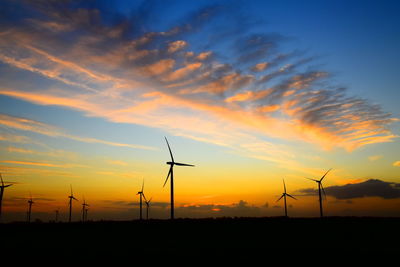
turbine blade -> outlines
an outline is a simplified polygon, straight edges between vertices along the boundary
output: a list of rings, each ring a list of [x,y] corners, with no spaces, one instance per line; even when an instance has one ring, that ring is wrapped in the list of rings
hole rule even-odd
[[[141,192],[145,191],[144,190],[144,179],[143,179]]]
[[[72,184],[71,186],[70,184],[71,196],[73,196]]]
[[[286,189],[285,180],[283,178],[284,191],[284,193],[286,193]]]
[[[143,197],[145,202],[147,202],[147,200],[143,192],[142,193]]]
[[[80,200],[76,199],[73,195],[72,198],[73,199],[77,201],[78,201]]]
[[[282,194],[280,198],[275,202],[277,202],[284,197],[284,194]]]
[[[174,162],[174,160],[171,149],[170,148],[167,138],[165,137],[166,142],[168,147],[172,162]]]
[[[4,182],[1,174],[0,172],[0,177],[2,186],[4,186]]]
[[[305,177],[307,178],[305,179],[308,179],[312,181],[319,182],[319,181],[315,179]]]
[[[195,165],[180,163],[175,163],[175,165],[182,166],[189,166],[194,167]]]
[[[164,183],[163,187],[165,187],[166,184],[168,180],[170,175],[171,175],[172,169],[173,168],[172,165],[171,166],[168,173],[167,177]]]
[[[329,172],[333,169],[329,169],[322,177],[319,181],[321,182],[325,177],[328,173]]]
[[[297,199],[289,194],[285,194],[288,196],[296,200],[297,200]]]

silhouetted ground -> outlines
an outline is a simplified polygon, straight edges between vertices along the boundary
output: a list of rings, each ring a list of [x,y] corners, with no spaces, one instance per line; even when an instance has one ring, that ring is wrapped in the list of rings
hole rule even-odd
[[[222,265],[267,266],[278,260],[284,267],[290,263],[299,264],[330,266],[360,266],[363,262],[379,266],[389,262],[397,262],[400,255],[400,218],[365,218],[337,217],[320,219],[290,218],[179,219],[174,221],[158,220],[123,222],[115,222],[111,221],[79,223],[35,223],[29,224],[17,223],[0,225],[1,234],[0,239],[1,255],[13,260],[15,266],[32,261],[41,265],[58,266],[70,265],[81,266],[107,265],[112,266],[136,266],[143,262],[150,264],[160,261],[165,265],[172,263],[177,266]]]

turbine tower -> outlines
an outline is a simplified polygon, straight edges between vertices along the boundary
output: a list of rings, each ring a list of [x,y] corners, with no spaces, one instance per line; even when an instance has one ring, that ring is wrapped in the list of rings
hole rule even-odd
[[[148,200],[149,201],[145,200],[146,208],[146,219],[148,220],[149,219],[149,215],[150,203],[152,199],[152,197]]]
[[[170,185],[171,211],[171,218],[173,221],[174,217],[174,188],[173,179],[174,177],[173,172],[173,168],[175,165],[180,166],[189,166],[194,167],[194,165],[187,164],[175,162],[169,145],[167,138],[165,137],[166,142],[168,147],[171,158],[171,161],[165,163],[168,165],[170,165],[170,168],[166,179],[163,186],[164,188],[170,176]]]
[[[32,200],[32,196],[30,193],[30,199],[28,201],[28,207],[27,218],[27,222],[30,223],[31,221],[31,216],[32,206],[34,203],[33,198]]]
[[[4,193],[4,189],[12,185],[13,184],[9,184],[5,185],[3,180],[2,177],[1,172],[0,174],[1,183],[0,188],[0,220],[1,222],[2,208],[2,201]]]
[[[71,223],[72,213],[72,200],[74,200],[78,201],[78,199],[77,199],[73,196],[72,185],[71,186],[71,193],[69,197],[68,195],[69,201],[69,223]]]
[[[86,208],[85,211],[85,221],[87,221],[88,215],[88,210],[90,209]]]
[[[142,211],[143,197],[146,202],[146,199],[144,195],[144,179],[143,181],[141,191],[140,191],[136,194],[140,196],[140,215],[139,217],[141,221],[143,219],[142,215]]]
[[[82,222],[85,222],[86,215],[86,211],[87,209],[85,208],[89,206],[89,204],[87,204],[84,197],[83,196],[82,211]]]
[[[58,208],[56,211],[55,209],[55,222],[57,223],[58,222],[59,210]]]
[[[284,198],[284,205],[285,213],[285,217],[288,217],[287,212],[287,202],[286,198],[287,196],[296,200],[297,200],[297,199],[286,192],[286,187],[284,179],[283,178],[284,191],[281,196],[277,201],[277,203],[280,199]]]
[[[307,179],[314,181],[318,184],[319,203],[320,211],[320,216],[322,219],[323,215],[322,196],[321,191],[321,189],[324,194],[326,198],[326,194],[322,184],[322,181],[325,177],[332,169],[330,169],[322,176],[323,177],[319,180],[308,178]]]

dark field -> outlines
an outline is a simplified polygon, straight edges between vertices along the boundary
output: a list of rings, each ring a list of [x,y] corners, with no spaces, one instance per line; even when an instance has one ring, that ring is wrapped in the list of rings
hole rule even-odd
[[[280,265],[306,263],[306,265],[339,266],[359,265],[365,263],[381,266],[385,263],[391,262],[397,267],[400,255],[400,218],[356,218],[340,217],[319,219],[283,218],[190,219],[137,221],[129,222],[88,222],[84,224],[78,223],[7,224],[0,225],[1,235],[1,252],[2,258],[12,259],[13,264],[3,266],[17,266],[21,263],[33,263],[52,266],[74,265],[79,266],[91,266],[100,264],[111,266],[136,266],[143,262],[150,263],[160,262],[164,265],[171,263],[179,266],[240,264],[244,266],[265,266],[272,265],[272,261]]]

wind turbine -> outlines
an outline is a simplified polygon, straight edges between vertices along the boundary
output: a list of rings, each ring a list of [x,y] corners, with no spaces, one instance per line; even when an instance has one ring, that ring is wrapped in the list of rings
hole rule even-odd
[[[326,194],[322,184],[322,181],[328,173],[328,172],[332,170],[333,169],[329,169],[322,177],[320,180],[319,180],[308,178],[307,179],[314,181],[318,184],[319,201],[320,211],[320,217],[323,217],[323,210],[322,203],[322,199],[321,188],[326,198]]]
[[[59,210],[58,208],[56,211],[55,209],[55,222],[57,223],[58,222]]]
[[[146,208],[146,219],[148,220],[149,219],[149,215],[150,203],[152,199],[152,197],[148,200],[149,201],[145,200]]]
[[[143,181],[141,191],[140,191],[136,194],[140,196],[140,220],[142,220],[142,208],[143,198],[144,198],[146,202],[146,199],[144,195],[144,179]]]
[[[30,223],[31,219],[32,204],[34,204],[34,201],[33,201],[31,193],[30,194],[30,199],[28,201],[28,207],[27,218],[27,222]]]
[[[175,165],[180,166],[189,166],[194,167],[194,165],[187,164],[175,162],[169,145],[167,138],[165,137],[166,142],[168,147],[171,158],[171,161],[165,163],[168,165],[170,165],[170,168],[166,179],[163,186],[164,188],[170,176],[170,185],[171,211],[171,219],[174,219],[174,190],[173,177],[174,179],[173,172],[173,168]]]
[[[71,222],[72,212],[72,200],[74,200],[78,201],[78,199],[77,199],[73,196],[72,185],[71,186],[71,194],[72,195],[68,196],[69,200],[69,223]]]
[[[286,187],[284,179],[283,178],[284,191],[281,196],[277,201],[277,203],[280,199],[284,198],[285,215],[285,217],[289,217],[287,215],[287,202],[286,198],[287,196],[296,200],[297,200],[297,199],[286,192]]]
[[[4,189],[12,185],[13,184],[9,184],[5,185],[3,180],[2,177],[1,172],[0,174],[1,183],[0,188],[0,219],[1,221],[2,209],[2,202],[4,191]]]
[[[82,211],[82,222],[85,222],[86,208],[87,206],[88,208],[89,204],[87,204],[84,197],[83,196]]]
[[[86,208],[85,211],[85,221],[87,221],[88,215],[88,210],[90,209]]]

